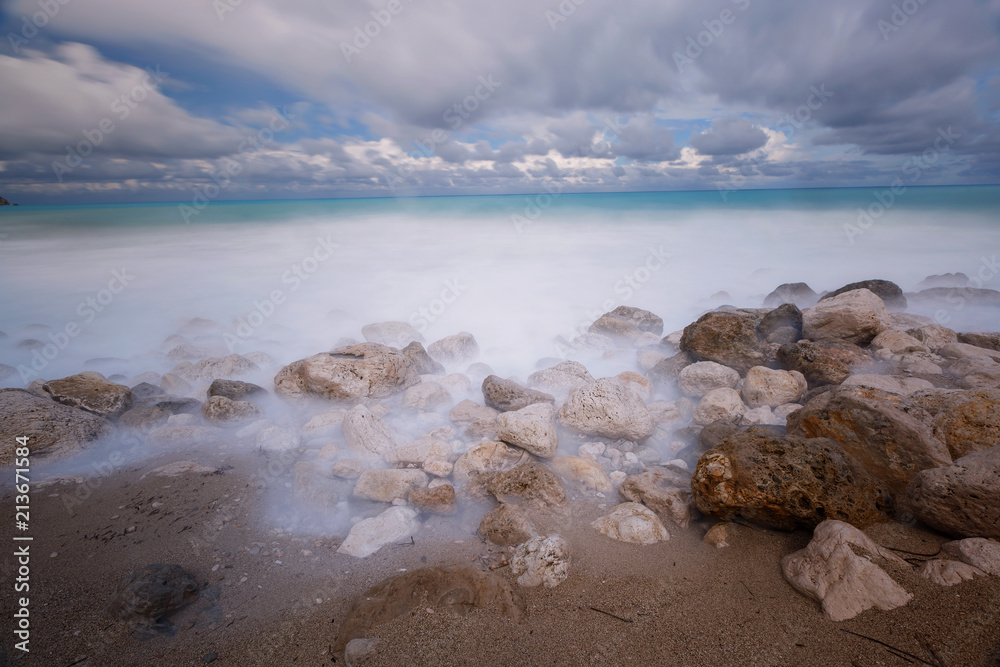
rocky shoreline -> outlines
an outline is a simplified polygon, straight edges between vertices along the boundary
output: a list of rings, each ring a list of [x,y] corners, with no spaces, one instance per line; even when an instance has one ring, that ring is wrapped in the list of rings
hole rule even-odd
[[[0,463],[11,465],[16,437],[28,436],[35,466],[100,451],[114,466],[113,478],[197,480],[238,477],[260,505],[277,502],[276,516],[291,539],[321,544],[331,562],[392,563],[397,545],[436,535],[440,559],[389,577],[394,570],[372,565],[378,580],[347,585],[327,652],[356,664],[393,664],[379,633],[415,610],[494,615],[522,625],[533,613],[532,591],[575,586],[573,577],[594,578],[587,546],[667,558],[670,549],[748,550],[752,541],[797,546],[772,560],[790,594],[812,602],[817,624],[894,615],[936,599],[931,590],[979,591],[995,630],[978,633],[970,648],[925,650],[920,659],[944,664],[940,655],[996,659],[1000,577],[1000,332],[956,332],[928,317],[907,313],[908,295],[888,280],[866,280],[820,295],[802,283],[781,285],[757,308],[721,307],[667,336],[657,314],[623,305],[605,314],[571,345],[580,359],[598,359],[590,368],[620,367],[614,376],[595,377],[581,360],[543,359],[527,378],[499,378],[488,365],[473,334],[464,332],[429,343],[405,322],[365,325],[362,341],[342,340],[332,349],[281,366],[265,353],[217,355],[225,328],[209,320],[193,320],[164,344],[170,372],[108,377],[92,371],[0,391]],[[128,576],[105,598],[106,616],[130,632],[161,636],[172,623],[218,594],[217,578],[184,561],[185,549],[175,550],[175,570],[130,566]],[[75,516],[92,512],[89,478],[69,473],[36,485]],[[484,546],[474,565],[456,563],[443,545],[470,534]],[[212,518],[192,519],[195,551],[220,552]],[[893,533],[937,542],[938,552],[886,547],[877,537]],[[951,277],[930,277],[925,294]]]

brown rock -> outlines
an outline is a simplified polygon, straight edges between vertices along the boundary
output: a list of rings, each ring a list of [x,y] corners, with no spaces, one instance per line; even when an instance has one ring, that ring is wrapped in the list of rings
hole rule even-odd
[[[843,453],[836,443],[823,438],[781,437],[758,427],[752,427],[745,432],[730,437],[702,456],[692,477],[691,486],[697,508],[705,514],[725,520],[741,517],[755,523],[782,530],[814,527],[827,519],[839,519],[861,527],[887,520],[883,487]]]
[[[1000,351],[1000,332],[994,332],[990,333],[958,333],[957,338],[957,342],[963,343],[995,351]]]
[[[500,473],[493,477],[488,486],[489,491],[501,502],[508,502],[512,497],[527,500],[535,500],[546,506],[552,507],[562,504],[566,498],[565,491],[561,482],[556,475],[542,464],[535,462],[521,464],[506,472]]]
[[[870,360],[869,356],[859,348],[851,344],[834,341],[815,342],[803,340],[793,344],[784,344],[777,349],[777,358],[786,369],[798,371],[804,375],[811,388],[824,385],[839,385],[851,374],[851,365]]]
[[[900,395],[862,386],[840,386],[811,400],[801,409],[788,416],[787,433],[811,438],[824,437],[834,440],[846,454],[858,462],[877,479],[885,483],[893,494],[902,491],[913,475],[921,470],[949,465],[951,457],[945,444],[934,435],[929,424],[931,420],[929,415]]]
[[[750,315],[726,311],[717,311],[707,313],[685,328],[680,343],[680,350],[692,353],[699,360],[713,361],[732,368],[743,374],[753,366],[763,365],[766,361],[758,342],[754,318]]]
[[[524,512],[517,506],[504,503],[485,515],[478,529],[478,535],[500,546],[514,546],[524,543],[536,533],[531,521]]]
[[[103,417],[113,419],[118,417],[132,407],[133,397],[129,387],[111,382],[99,373],[87,371],[75,375],[44,383],[41,388],[57,402],[93,413]]]
[[[690,522],[692,498],[690,488],[690,481],[667,469],[651,469],[637,475],[632,475],[625,478],[619,488],[619,495],[625,500],[645,505],[653,511],[665,522],[670,522],[681,528],[687,528]]]
[[[956,460],[974,452],[985,450],[1000,444],[1000,389],[981,389],[953,393],[946,396],[934,418],[934,434],[947,445],[952,458]]]
[[[446,484],[430,488],[414,488],[409,492],[408,502],[418,509],[425,512],[443,515],[454,515],[456,511],[455,489],[451,486]]]

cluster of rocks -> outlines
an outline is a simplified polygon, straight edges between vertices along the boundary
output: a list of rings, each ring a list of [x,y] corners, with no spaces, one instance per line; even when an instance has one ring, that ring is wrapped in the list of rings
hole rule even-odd
[[[280,367],[265,354],[216,355],[204,336],[217,334],[214,323],[197,319],[167,343],[174,368],[160,376],[152,372],[126,380],[89,372],[0,393],[0,435],[30,435],[36,452],[65,455],[124,432],[152,447],[217,444],[240,446],[288,462],[296,500],[323,508],[361,507],[338,551],[361,559],[394,542],[404,542],[435,517],[479,511],[478,534],[511,551],[510,565],[520,585],[556,586],[568,576],[572,556],[560,529],[572,518],[576,501],[597,502],[605,511],[590,527],[610,539],[641,545],[656,544],[697,520],[738,521],[780,530],[815,529],[814,543],[782,564],[790,584],[820,601],[830,618],[847,618],[870,605],[886,609],[906,603],[908,596],[883,569],[908,566],[869,541],[859,528],[909,517],[958,540],[944,551],[955,558],[927,562],[921,573],[943,584],[994,571],[993,558],[1000,521],[1000,333],[958,333],[924,317],[905,313],[908,296],[890,282],[871,279],[820,296],[803,284],[784,285],[766,298],[764,308],[723,308],[706,313],[682,330],[664,336],[662,319],[647,311],[623,306],[606,313],[573,346],[627,362],[619,375],[595,378],[581,362],[553,360],[526,378],[502,378],[479,360],[480,347],[466,331],[428,344],[419,333],[400,321],[364,326],[363,341],[351,341]],[[706,536],[716,546],[726,545],[726,523],[719,523]],[[273,372],[273,390],[246,381]]]

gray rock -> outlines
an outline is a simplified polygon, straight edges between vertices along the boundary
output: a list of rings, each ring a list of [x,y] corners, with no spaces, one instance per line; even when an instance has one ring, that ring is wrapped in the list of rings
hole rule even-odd
[[[215,425],[236,426],[244,425],[258,418],[263,413],[257,406],[249,402],[232,400],[224,396],[218,395],[212,397],[201,406],[201,413],[205,420]]]
[[[374,343],[394,348],[401,349],[411,342],[415,341],[421,343],[425,342],[423,336],[408,323],[396,321],[390,321],[381,323],[367,325],[362,328],[362,334],[367,342]]]
[[[480,352],[479,346],[473,335],[467,332],[459,332],[461,333],[446,337],[431,344],[428,348],[428,353],[434,360],[447,365],[469,364],[477,358]]]
[[[446,372],[444,366],[433,359],[427,352],[421,343],[413,341],[401,350],[401,353],[412,361],[416,372],[421,375],[428,374],[438,374]]]
[[[208,390],[208,397],[222,396],[233,401],[241,401],[245,399],[249,399],[260,398],[267,395],[266,390],[255,384],[236,380],[218,379],[213,381]]]
[[[500,378],[494,375],[490,375],[483,380],[482,389],[486,405],[502,412],[507,411],[515,411],[536,403],[548,403],[553,404],[555,400],[551,395],[524,387],[513,381]]]
[[[365,398],[385,398],[420,382],[413,361],[397,350],[374,343],[365,343],[311,356],[284,367],[275,377],[275,391],[280,396],[293,399],[315,396],[332,400],[353,400]]]
[[[1000,538],[1000,503],[996,502],[1000,495],[1000,445],[962,457],[949,466],[924,470],[915,475],[906,489],[905,498],[906,505],[921,522],[946,534],[957,537],[987,537]]]
[[[0,463],[8,464],[13,462],[15,448],[19,446],[15,438],[27,436],[32,456],[56,458],[75,454],[115,434],[115,427],[107,420],[95,414],[38,397],[19,389],[2,389],[0,393]]]
[[[525,450],[542,458],[554,458],[558,448],[558,440],[555,425],[555,408],[549,403],[537,403],[518,410],[501,413],[496,420],[497,437],[502,441]]]
[[[103,417],[113,419],[118,417],[132,407],[133,398],[130,387],[110,382],[102,374],[88,371],[64,378],[47,382],[41,386],[43,390],[59,403],[91,412]]]
[[[809,307],[815,304],[819,298],[818,294],[810,287],[805,283],[800,282],[798,283],[787,283],[780,285],[773,291],[765,297],[763,304],[764,308],[774,308],[782,304],[789,303],[794,304],[800,308]]]
[[[872,279],[846,285],[823,296],[820,301],[833,298],[854,290],[867,289],[880,298],[884,303],[886,307],[896,311],[906,310],[907,301],[898,285],[890,281],[877,279]]]
[[[889,312],[881,299],[869,290],[859,289],[845,292],[833,297],[822,300],[815,306],[803,312],[803,336],[813,341],[838,340],[862,345],[868,343],[884,331],[891,328]]]
[[[515,550],[510,563],[511,571],[517,578],[518,584],[525,587],[543,585],[547,588],[555,588],[568,577],[571,560],[568,542],[558,535],[551,535],[546,537],[537,536],[520,545]]]
[[[562,425],[587,435],[593,435],[639,442],[651,436],[655,429],[655,424],[642,399],[619,380],[612,378],[603,378],[598,380],[590,387],[579,389],[572,393],[560,410],[558,419]]]
[[[367,407],[363,405],[357,405],[349,410],[343,419],[342,428],[346,443],[353,451],[359,454],[383,457],[391,453],[396,445],[395,436],[390,425],[376,415]]]

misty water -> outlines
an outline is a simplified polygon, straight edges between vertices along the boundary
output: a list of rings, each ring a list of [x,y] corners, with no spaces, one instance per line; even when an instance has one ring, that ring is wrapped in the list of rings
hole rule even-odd
[[[264,351],[276,363],[245,379],[273,390],[273,375],[283,364],[336,347],[346,339],[362,340],[363,325],[392,320],[408,322],[423,334],[425,344],[461,331],[472,332],[480,345],[480,359],[501,376],[519,379],[564,357],[583,361],[595,378],[638,369],[634,352],[613,356],[572,351],[567,345],[604,312],[622,304],[648,309],[664,319],[665,333],[680,329],[708,310],[725,304],[758,308],[767,294],[781,283],[806,281],[817,293],[870,277],[888,279],[913,292],[927,275],[961,271],[974,278],[972,287],[997,288],[1000,277],[986,270],[1000,245],[996,214],[1000,188],[930,188],[910,191],[879,217],[859,222],[859,208],[876,211],[878,190],[734,192],[724,202],[717,192],[228,203],[212,203],[186,222],[176,204],[21,208],[0,213],[0,332],[0,363],[19,369],[0,383],[11,388],[93,369],[128,385],[141,372],[165,373],[176,365],[165,342],[192,318],[208,318],[223,325],[224,335],[188,332],[186,339],[222,354]],[[997,330],[992,311],[954,304],[940,321],[957,330]],[[397,411],[387,417],[404,441],[417,437],[436,423]],[[94,462],[107,459],[110,445],[51,467],[56,473],[94,472]],[[350,508],[341,503],[340,513],[308,513],[328,530],[343,532]],[[275,398],[265,407],[268,419],[299,425],[308,417],[289,418],[287,405]],[[455,403],[467,397],[482,403],[477,379],[465,395],[452,395]],[[276,507],[287,507],[287,483],[279,485]],[[130,456],[158,453],[134,446]]]

